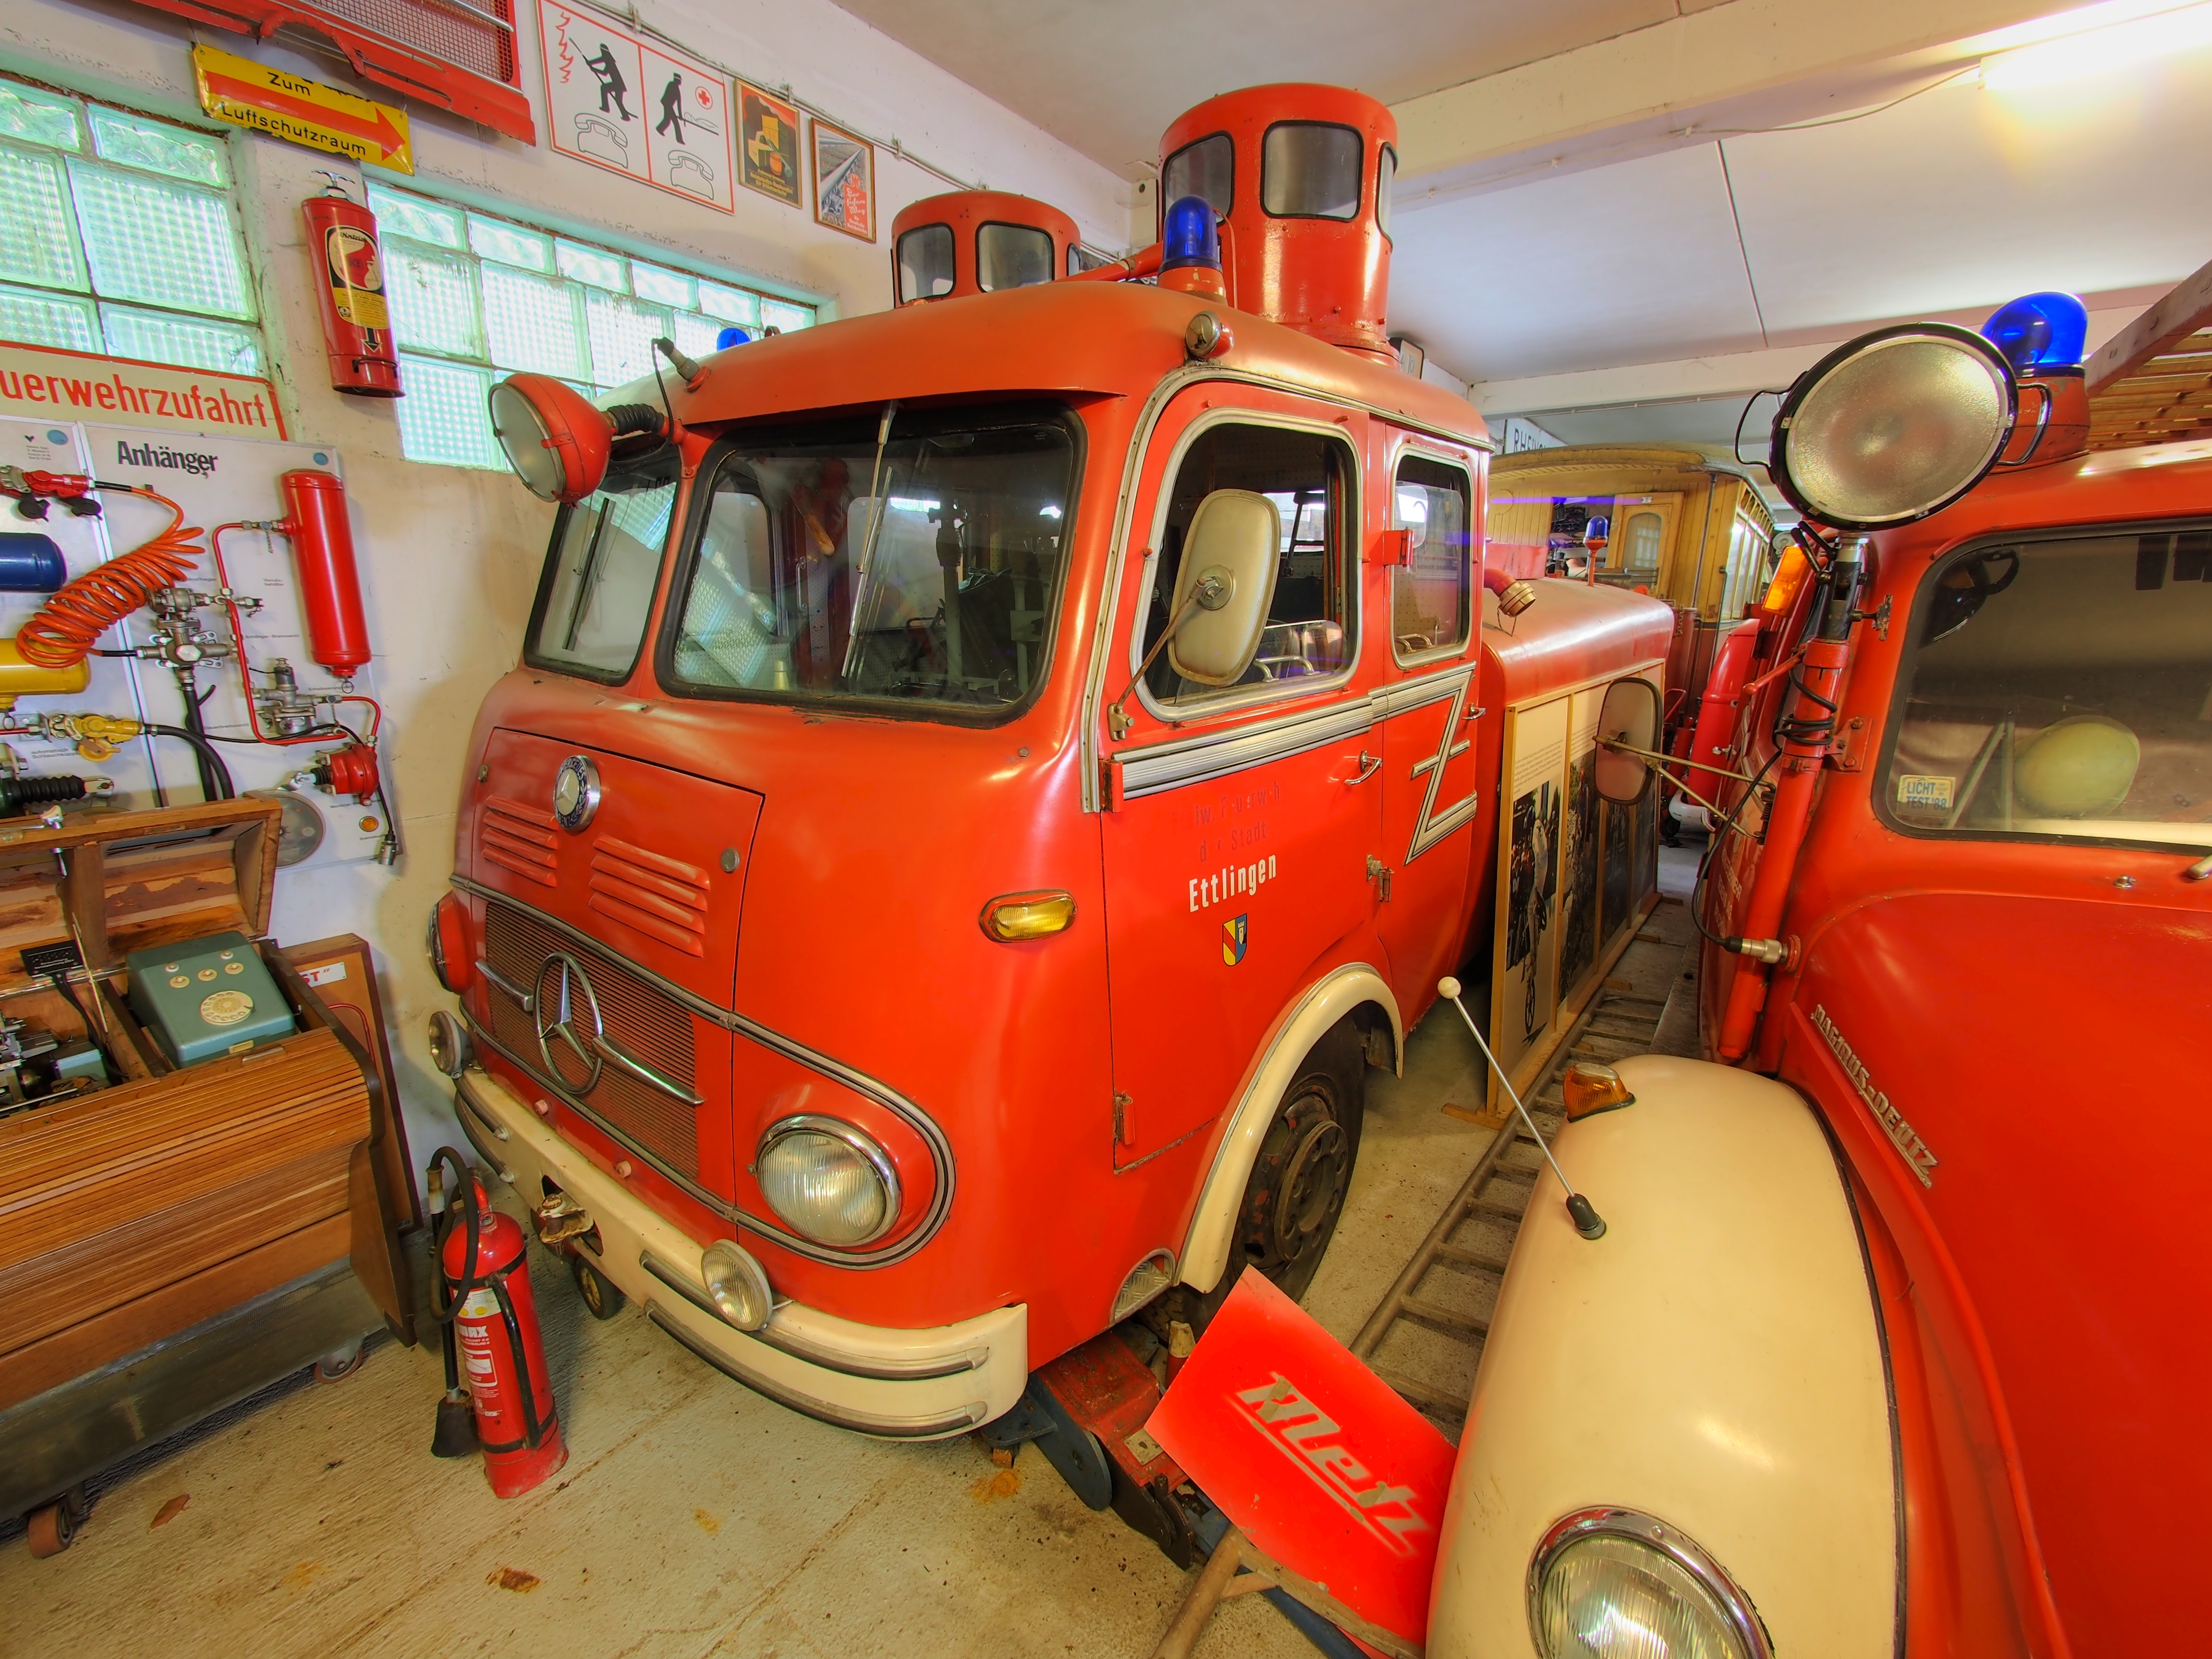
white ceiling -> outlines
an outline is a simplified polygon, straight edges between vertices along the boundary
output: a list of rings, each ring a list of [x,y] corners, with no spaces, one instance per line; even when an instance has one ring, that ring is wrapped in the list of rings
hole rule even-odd
[[[1742,136],[1484,194],[1402,206],[1393,278],[1391,326],[1421,340],[1433,360],[1466,380],[1516,378],[1844,337],[1863,325],[1897,318],[1990,308],[2021,292],[2054,288],[2095,296],[2172,285],[2212,255],[2212,49],[2030,94],[1988,92],[1970,79],[1932,90],[1887,111],[1809,130]]]
[[[1673,139],[1680,147],[1503,186],[1428,194],[1401,185],[1390,326],[1423,343],[1431,362],[1467,381],[1522,379],[1839,340],[1875,322],[1947,313],[1969,319],[2025,290],[2071,289],[2100,309],[2141,305],[2212,255],[2212,48],[2200,48],[2033,91],[1985,91],[1972,75],[1879,109],[1794,130]],[[1140,177],[1169,119],[1214,92],[1281,79],[1334,81],[1395,102],[1715,6],[1710,0],[1400,0],[1386,8],[1325,0],[840,0],[849,9],[1127,178]],[[1561,438],[1724,441],[1740,398],[1558,413]]]
[[[841,6],[1095,160],[1133,180],[1158,162],[1158,137],[1176,115],[1218,93],[1269,82],[1308,81],[1355,87],[1389,104],[1702,9],[1672,0],[1392,0],[1382,6],[1345,0],[838,0]]]

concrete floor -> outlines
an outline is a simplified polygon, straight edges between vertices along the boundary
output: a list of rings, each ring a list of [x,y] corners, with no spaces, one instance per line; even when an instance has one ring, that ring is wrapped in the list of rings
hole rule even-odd
[[[1113,1515],[1086,1510],[1033,1450],[1002,1471],[971,1438],[920,1446],[871,1441],[805,1419],[728,1381],[650,1327],[635,1309],[595,1323],[545,1252],[532,1252],[570,1461],[557,1480],[508,1504],[493,1499],[477,1462],[428,1456],[432,1411],[441,1386],[436,1348],[375,1344],[361,1370],[340,1382],[283,1384],[106,1486],[72,1550],[41,1562],[10,1533],[0,1552],[0,1652],[248,1659],[273,1655],[646,1656],[1149,1654],[1188,1579]],[[1361,1158],[1340,1231],[1305,1302],[1329,1331],[1350,1340],[1491,1138],[1441,1108],[1480,1103],[1474,1044],[1447,1009],[1413,1034],[1403,1079],[1371,1072]],[[1314,1650],[1261,1596],[1225,1603],[1198,1648],[1204,1656],[1310,1656]],[[1662,887],[1686,891],[1679,854],[1668,855]]]

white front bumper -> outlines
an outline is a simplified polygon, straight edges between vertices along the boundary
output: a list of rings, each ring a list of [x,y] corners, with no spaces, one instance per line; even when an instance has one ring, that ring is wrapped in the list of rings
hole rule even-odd
[[[701,1267],[702,1247],[553,1131],[514,1093],[484,1071],[471,1066],[459,1080],[458,1117],[473,1146],[497,1178],[514,1185],[527,1205],[538,1203],[547,1179],[582,1205],[596,1224],[601,1246],[592,1262],[667,1334],[729,1376],[805,1415],[872,1436],[916,1439],[951,1437],[996,1418],[1016,1404],[1027,1382],[1026,1307],[1017,1304],[949,1326],[910,1330],[860,1324],[788,1301],[779,1301],[769,1324],[757,1333],[744,1333],[725,1322],[706,1294]]]

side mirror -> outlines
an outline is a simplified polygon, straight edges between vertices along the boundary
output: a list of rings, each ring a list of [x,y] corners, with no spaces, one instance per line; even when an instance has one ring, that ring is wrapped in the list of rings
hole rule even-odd
[[[1644,678],[1626,678],[1613,682],[1607,690],[1599,716],[1593,781],[1596,793],[1607,801],[1623,805],[1637,805],[1650,787],[1653,768],[1644,755],[1607,746],[1618,744],[1628,750],[1656,751],[1659,735],[1661,708],[1657,690]]]
[[[524,372],[496,382],[488,396],[494,431],[513,470],[533,495],[544,500],[574,505],[595,492],[605,479],[617,427],[612,418],[570,386],[550,376]]]
[[[1203,499],[1191,522],[1172,599],[1169,660],[1184,679],[1210,686],[1235,685],[1251,667],[1270,609],[1279,563],[1281,526],[1279,510],[1267,496],[1248,490],[1220,489]]]

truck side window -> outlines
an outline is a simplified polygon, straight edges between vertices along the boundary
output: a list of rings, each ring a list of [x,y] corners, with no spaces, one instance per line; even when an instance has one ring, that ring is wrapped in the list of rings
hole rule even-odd
[[[1393,641],[1401,658],[1464,645],[1468,636],[1472,611],[1471,489],[1468,475],[1461,467],[1411,453],[1401,459],[1396,472],[1391,526],[1410,532],[1410,563],[1392,570]]]
[[[545,568],[524,655],[530,665],[609,681],[625,679],[635,662],[652,605],[675,494],[674,479],[628,477],[612,474],[605,489],[562,514]]]
[[[2167,523],[1979,543],[1939,565],[1922,583],[1875,798],[1884,817],[1905,832],[1973,838],[2157,844],[2200,854],[2212,849],[2212,525]]]
[[[1147,675],[1147,688],[1156,702],[1189,703],[1274,682],[1305,681],[1347,670],[1356,652],[1356,622],[1345,551],[1344,525],[1352,508],[1347,488],[1353,460],[1345,443],[1333,435],[1241,422],[1218,425],[1205,431],[1185,453],[1170,492],[1161,553],[1148,605],[1144,647],[1148,652],[1168,624],[1168,597],[1174,590],[1185,534],[1200,502],[1213,490],[1234,489],[1261,492],[1277,505],[1282,529],[1280,561],[1269,617],[1255,663],[1237,688],[1212,688],[1182,680],[1162,652]]]

